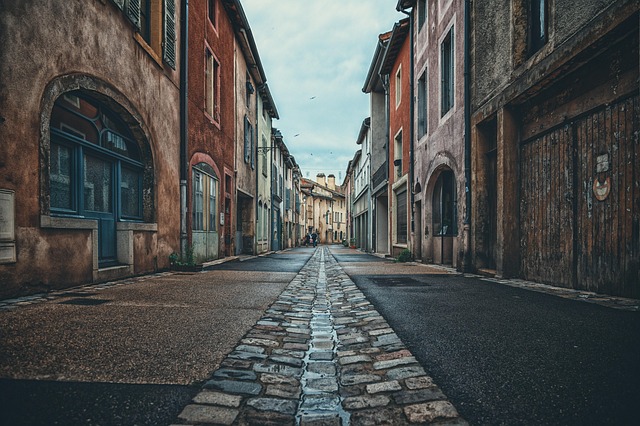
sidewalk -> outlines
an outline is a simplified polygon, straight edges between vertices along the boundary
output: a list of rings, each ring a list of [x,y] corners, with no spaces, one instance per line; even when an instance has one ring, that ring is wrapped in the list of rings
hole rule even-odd
[[[178,424],[273,424],[328,425],[391,424],[396,425],[445,421],[449,424],[467,424],[377,311],[373,307],[333,258],[326,247],[319,247],[306,265],[232,352],[222,361],[221,366],[205,384],[200,392],[179,416]]]

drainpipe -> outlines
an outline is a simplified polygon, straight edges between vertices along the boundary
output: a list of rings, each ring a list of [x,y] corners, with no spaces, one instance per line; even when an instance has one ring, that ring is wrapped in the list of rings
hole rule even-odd
[[[253,253],[253,255],[258,255],[258,245],[259,237],[257,233],[257,224],[259,216],[258,206],[259,206],[258,202],[260,193],[259,188],[259,178],[260,174],[259,165],[260,161],[258,148],[259,142],[260,117],[258,109],[258,95],[265,85],[264,83],[255,89],[256,97],[255,95],[256,104],[255,109],[256,115],[255,132],[255,144],[253,152],[255,164],[255,168],[254,171],[256,175],[255,214],[256,221],[254,223]]]
[[[465,159],[464,163],[465,171],[465,214],[463,226],[464,238],[464,250],[463,269],[466,273],[472,270],[471,245],[471,207],[472,203],[471,186],[471,113],[470,70],[470,16],[471,0],[465,0],[464,11],[464,151]]]
[[[390,215],[389,206],[389,199],[391,196],[391,188],[389,184],[390,180],[389,172],[390,164],[390,105],[390,96],[389,89],[390,91],[389,76],[387,75],[382,76],[384,91],[385,89],[385,126],[386,142],[385,144],[386,148],[385,152],[386,158],[386,164],[385,177],[387,184],[387,209],[386,213],[387,221],[387,226],[386,239],[387,243],[386,252],[390,254],[392,253],[391,246],[391,233],[389,229],[389,219]]]
[[[181,7],[180,62],[180,206],[181,210],[180,221],[180,247],[182,256],[186,256],[188,242],[187,227],[187,178],[188,166],[187,162],[188,150],[188,45],[188,0],[181,0]]]
[[[409,13],[404,9],[399,11],[409,16],[410,30],[410,113],[410,145],[409,160],[410,164],[409,171],[409,183],[408,187],[410,194],[410,228],[411,234],[415,234],[414,217],[414,201],[415,197],[414,192],[414,141],[415,137],[414,132],[414,116],[415,112],[414,97],[414,31],[414,10],[413,7]],[[411,242],[412,247],[414,242],[412,237]]]

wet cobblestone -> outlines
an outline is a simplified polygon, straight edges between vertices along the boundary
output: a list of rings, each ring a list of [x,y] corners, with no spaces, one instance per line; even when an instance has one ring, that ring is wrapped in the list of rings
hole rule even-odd
[[[326,425],[425,424],[444,421],[456,424],[467,424],[386,322],[344,272],[326,248],[320,247],[300,272],[228,356],[199,393],[180,415],[178,421],[182,424],[226,424],[249,425],[257,424]]]

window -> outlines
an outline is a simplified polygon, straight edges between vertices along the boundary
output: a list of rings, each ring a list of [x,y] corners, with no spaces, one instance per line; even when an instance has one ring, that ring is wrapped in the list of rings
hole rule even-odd
[[[407,192],[406,188],[396,193],[396,225],[397,243],[402,244],[406,244],[407,242]]]
[[[547,0],[531,0],[531,5],[529,25],[529,49],[531,55],[536,52],[545,45],[547,41],[548,9]]]
[[[403,142],[402,129],[396,136],[394,142],[394,163],[395,174],[396,178],[400,178],[402,175],[402,170],[403,148]]]
[[[217,20],[216,22],[217,15],[216,6],[217,0],[208,0],[208,18],[211,24],[215,27],[217,27]]]
[[[77,92],[70,92],[57,100],[52,111],[51,120],[50,171],[50,206],[52,214],[66,214],[91,217],[87,212],[110,212],[113,220],[127,219],[142,220],[142,183],[143,167],[139,149],[128,127],[114,112],[96,101]]]
[[[193,216],[192,227],[193,231],[202,231],[217,232],[217,221],[216,223],[217,207],[218,180],[212,167],[205,163],[200,163],[192,168],[193,202]]]
[[[251,106],[251,96],[254,92],[255,90],[251,81],[251,77],[248,71],[246,74],[246,89],[245,93],[246,97],[246,106],[249,107]]]
[[[248,116],[245,115],[244,120],[244,159],[245,163],[251,163],[251,166],[254,167],[253,142],[253,127],[249,120]]]
[[[454,29],[452,27],[444,39],[441,44],[441,115],[442,117],[454,106]]]
[[[395,80],[395,94],[396,108],[398,107],[401,101],[402,89],[402,67],[400,66],[397,71],[396,73]]]
[[[220,89],[219,85],[220,77],[220,66],[213,54],[209,49],[206,49],[206,61],[205,92],[206,112],[214,121],[219,122],[220,118],[219,114],[220,110],[219,105],[220,98],[219,100]]]
[[[268,156],[267,141],[265,135],[262,135],[262,148],[261,152],[262,158],[262,170],[263,176],[267,177],[268,173],[267,172],[268,168],[267,157]]]
[[[426,69],[420,78],[419,77],[418,84],[418,136],[419,138],[423,136],[427,133],[428,107],[427,74],[427,71]]]
[[[417,4],[418,24],[418,31],[420,31],[425,23],[426,22],[427,12],[427,0],[418,0]]]
[[[139,32],[137,35],[139,41],[146,45],[145,50],[151,54],[157,62],[163,61],[172,68],[176,69],[176,47],[175,0],[127,0],[124,10],[127,16]]]

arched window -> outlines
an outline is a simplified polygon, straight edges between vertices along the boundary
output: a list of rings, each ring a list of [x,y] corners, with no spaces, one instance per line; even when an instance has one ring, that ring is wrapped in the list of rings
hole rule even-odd
[[[64,93],[56,101],[51,112],[50,129],[51,139],[49,156],[50,178],[50,207],[52,215],[73,216],[98,220],[99,262],[101,266],[117,263],[116,248],[115,223],[119,221],[143,221],[143,193],[142,189],[144,169],[140,151],[129,128],[119,116],[104,104],[78,91]]]

